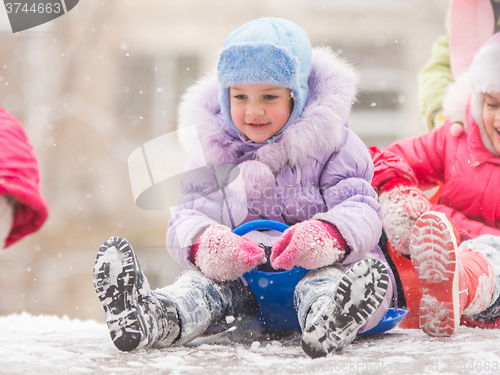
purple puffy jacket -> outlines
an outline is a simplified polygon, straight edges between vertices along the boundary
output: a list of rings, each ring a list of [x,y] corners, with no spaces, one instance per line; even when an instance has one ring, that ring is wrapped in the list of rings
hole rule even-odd
[[[221,223],[232,228],[246,222],[257,219],[271,219],[291,225],[309,219],[321,219],[336,226],[349,245],[350,251],[343,263],[346,267],[365,258],[380,258],[377,244],[382,231],[381,213],[376,193],[370,183],[373,176],[373,165],[367,149],[361,141],[346,125],[352,102],[355,98],[356,75],[349,66],[325,48],[313,49],[308,99],[301,116],[271,143],[254,143],[239,136],[223,122],[218,101],[218,86],[216,77],[205,78],[193,86],[186,95],[180,108],[180,129],[196,126],[197,140],[188,135],[180,139],[192,158],[186,170],[210,164],[225,163],[238,166],[240,176],[223,190],[212,189],[216,177],[213,173],[187,174],[182,180],[184,197],[170,221],[167,233],[167,247],[172,257],[187,268],[197,268],[190,260],[191,242],[198,232],[212,224]],[[198,141],[203,150],[196,150],[194,146]]]

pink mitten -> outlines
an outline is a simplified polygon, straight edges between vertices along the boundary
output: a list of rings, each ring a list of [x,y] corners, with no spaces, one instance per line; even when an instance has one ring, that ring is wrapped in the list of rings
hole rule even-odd
[[[201,236],[198,244],[193,245],[192,256],[195,263],[208,278],[224,281],[236,279],[265,261],[265,251],[254,242],[246,238],[237,235],[231,232],[230,228],[222,225],[212,225]]]
[[[343,259],[347,248],[347,244],[335,226],[325,222],[317,220],[310,220],[296,224],[287,229],[274,245],[271,254],[271,264],[273,268],[290,270],[295,266],[299,266],[308,269],[314,269],[330,265],[337,261]]]
[[[417,219],[424,213],[431,209],[430,202],[424,194],[408,180],[401,177],[393,180],[382,186],[379,193],[379,201],[381,205],[383,217],[383,226],[387,235],[388,239],[395,251],[404,254],[409,254],[409,243],[412,229]]]

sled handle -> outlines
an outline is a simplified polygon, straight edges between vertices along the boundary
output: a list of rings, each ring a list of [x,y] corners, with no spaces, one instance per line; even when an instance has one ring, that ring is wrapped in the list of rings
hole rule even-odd
[[[290,227],[283,223],[271,220],[255,220],[243,224],[233,229],[232,232],[236,234],[241,236],[255,230],[267,229],[274,230],[281,232],[283,232]]]

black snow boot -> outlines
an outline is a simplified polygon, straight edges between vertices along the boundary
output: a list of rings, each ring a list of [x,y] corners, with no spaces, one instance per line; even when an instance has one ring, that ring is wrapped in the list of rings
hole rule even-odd
[[[176,309],[171,301],[151,291],[130,244],[123,238],[112,237],[102,245],[98,253],[94,267],[93,279],[96,292],[102,306],[106,314],[108,328],[114,344],[119,350],[128,351],[142,347],[166,347],[172,345],[180,335],[181,327]]]
[[[387,267],[383,262],[375,259],[369,259],[357,263],[338,279],[329,293],[319,296],[311,306],[307,313],[302,329],[302,346],[305,353],[313,358],[325,356],[335,350],[339,350],[354,340],[358,331],[376,311],[385,297],[389,284],[389,279]],[[326,278],[322,278],[320,288],[324,287]]]

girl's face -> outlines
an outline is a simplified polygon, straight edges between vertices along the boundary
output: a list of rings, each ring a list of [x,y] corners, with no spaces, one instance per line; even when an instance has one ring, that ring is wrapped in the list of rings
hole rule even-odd
[[[486,93],[484,102],[483,107],[483,119],[486,131],[491,141],[496,152],[500,155],[500,93]]]
[[[282,129],[287,122],[293,108],[293,100],[289,89],[268,84],[239,84],[230,87],[230,99],[231,117],[235,126],[251,140],[258,143],[264,142]]]

